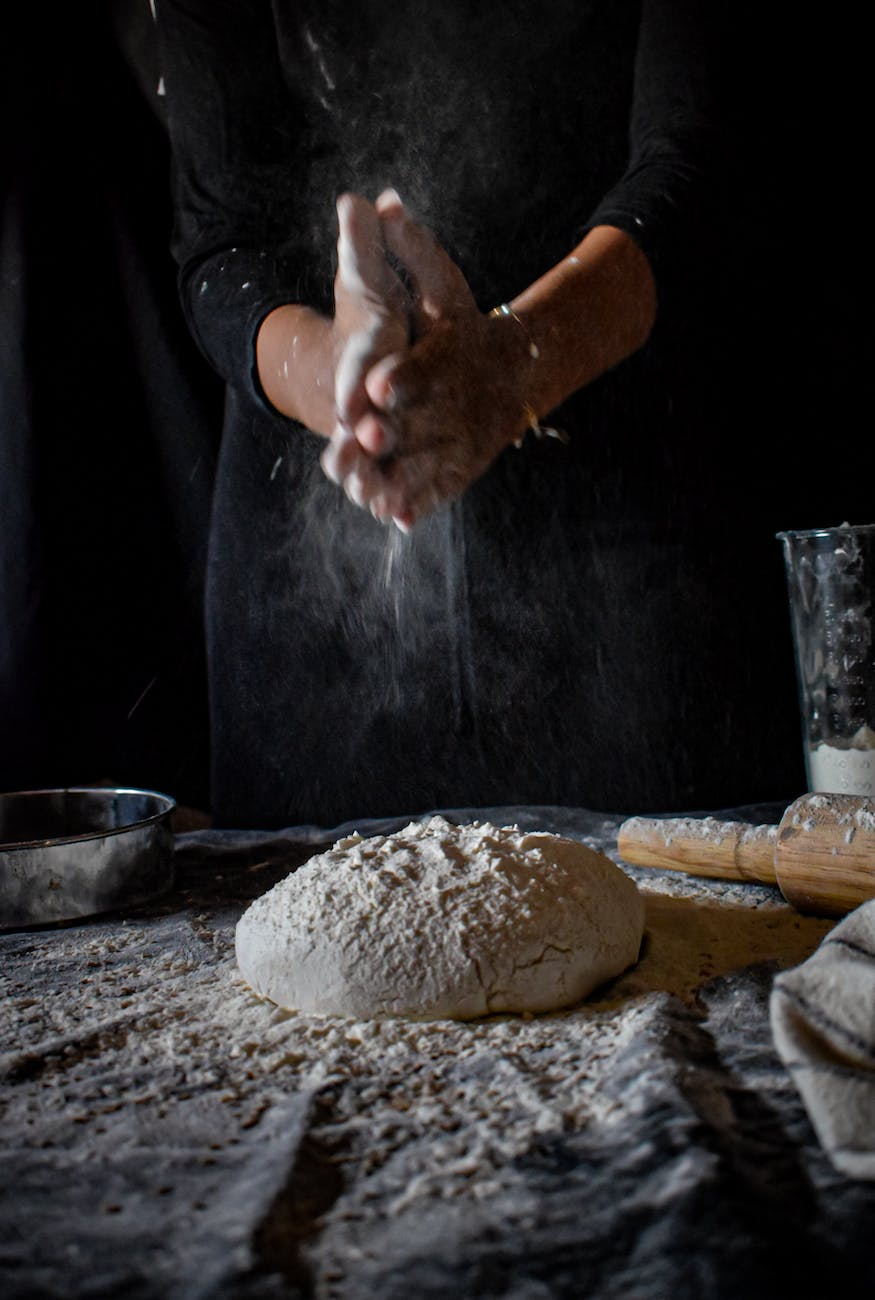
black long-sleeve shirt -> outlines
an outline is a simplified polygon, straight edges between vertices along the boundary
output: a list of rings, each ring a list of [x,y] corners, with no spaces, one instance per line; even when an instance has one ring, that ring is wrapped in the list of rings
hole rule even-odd
[[[636,239],[669,289],[676,251],[698,216],[709,139],[705,50],[695,0],[564,0],[548,5],[450,0],[443,3],[290,3],[286,0],[160,0],[165,85],[174,147],[177,211],[175,248],[187,318],[205,353],[227,381],[255,393],[253,339],[261,320],[278,303],[301,300],[330,307],[335,196],[349,188],[372,196],[391,183],[457,258],[486,308],[511,295],[569,251],[588,226],[615,225]]]
[[[541,802],[636,810],[742,803],[764,785],[751,763],[763,730],[756,686],[763,681],[762,601],[737,605],[732,574],[749,572],[735,540],[715,527],[732,482],[703,470],[709,443],[687,391],[666,385],[662,359],[695,333],[695,318],[678,310],[697,274],[694,258],[712,141],[697,0],[556,0],[552,3],[394,0],[157,0],[177,196],[175,248],[185,311],[201,347],[230,386],[214,508],[207,604],[211,673],[214,817],[225,824],[286,824],[441,807]],[[318,468],[322,440],[272,412],[257,387],[254,344],[259,323],[277,303],[299,300],[330,311],[336,233],[333,201],[346,189],[372,196],[392,184],[459,263],[483,309],[510,298],[563,257],[594,223],[615,224],[640,243],[656,273],[660,315],[652,346],[573,397],[555,417],[572,436],[568,447],[533,441],[504,453],[458,502],[424,522],[402,543],[345,500]]]

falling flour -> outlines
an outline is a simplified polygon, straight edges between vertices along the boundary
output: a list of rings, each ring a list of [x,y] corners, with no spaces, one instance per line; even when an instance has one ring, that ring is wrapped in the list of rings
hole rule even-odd
[[[460,828],[437,816],[386,837],[350,836],[311,860],[250,906],[236,928],[238,967],[253,990],[286,1008],[324,1015],[469,1019],[496,1012],[544,1012],[571,1005],[637,961],[644,926],[644,904],[633,881],[607,857],[574,840],[478,822]]]

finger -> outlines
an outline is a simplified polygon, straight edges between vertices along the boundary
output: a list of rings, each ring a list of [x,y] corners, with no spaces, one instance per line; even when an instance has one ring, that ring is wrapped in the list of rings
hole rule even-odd
[[[363,454],[351,430],[338,429],[329,440],[320,457],[320,464],[327,477],[339,486],[355,467],[359,459]]]
[[[370,367],[364,378],[365,395],[377,410],[388,415],[406,403],[410,403],[417,390],[417,375],[411,371],[404,354],[396,352],[383,357]]]
[[[416,521],[414,516],[410,511],[404,514],[394,516],[392,521],[399,530],[405,535],[409,535]]]
[[[388,421],[373,410],[368,410],[354,426],[355,437],[360,447],[371,457],[381,458],[391,454],[397,445],[397,435]]]
[[[386,190],[377,200],[376,208],[387,247],[403,266],[409,277],[415,293],[417,309],[426,324],[444,316],[453,316],[473,305],[473,299],[463,274],[427,228],[412,218],[394,190]]]
[[[384,474],[380,503],[383,514],[402,526],[402,531],[408,531],[416,519],[428,512],[428,503],[434,504],[432,487],[422,476],[422,466],[406,461],[393,460],[383,466]]]
[[[386,480],[381,463],[362,451],[351,431],[338,429],[329,441],[322,453],[321,462],[323,470],[332,481],[341,487],[349,499],[359,508],[369,509],[374,518],[388,522],[389,514],[385,501]]]
[[[448,370],[445,359],[439,348],[420,346],[407,353],[390,355],[380,360],[369,369],[365,378],[365,391],[378,416],[396,435],[393,451],[403,457],[419,454],[429,448],[442,446],[446,440],[445,430],[451,426],[454,414],[454,390],[459,382],[454,371]],[[439,331],[435,331],[429,338],[439,343]]]
[[[387,262],[380,223],[374,207],[360,196],[347,194],[338,198],[338,273],[335,288],[336,317],[350,332],[339,360],[335,377],[335,403],[341,420],[351,426],[367,411],[368,401],[364,388],[364,375],[375,359],[406,344],[409,338],[409,303],[406,292]]]
[[[367,508],[366,496],[362,477],[357,470],[353,470],[346,478],[343,483],[343,489],[348,499],[359,508]]]
[[[375,207],[359,195],[345,193],[337,201],[338,233],[337,253],[339,281],[345,291],[368,299],[377,298],[390,312],[399,314],[405,321],[409,308],[408,296],[401,282],[387,261],[382,226]]]
[[[383,254],[383,241],[380,221],[375,209],[367,200],[356,194],[344,194],[338,198],[336,206],[338,222],[338,240],[337,245],[338,271],[348,291],[363,293],[380,285],[385,271],[388,280],[389,269]]]
[[[411,523],[420,520],[443,506],[449,501],[461,495],[475,475],[469,474],[464,464],[447,457],[446,452],[442,450],[424,452],[406,459],[396,458],[391,462],[391,473],[387,475],[387,485],[385,495],[387,509],[395,519],[401,518]]]
[[[380,518],[382,513],[381,508],[385,484],[381,468],[377,462],[365,456],[360,456],[356,466],[344,481],[343,487],[349,499],[361,508],[370,510],[375,518]]]

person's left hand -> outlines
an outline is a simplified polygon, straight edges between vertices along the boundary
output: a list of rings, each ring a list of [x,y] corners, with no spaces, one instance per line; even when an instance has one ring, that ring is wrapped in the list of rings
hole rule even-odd
[[[440,504],[462,493],[526,427],[524,394],[530,358],[524,332],[506,321],[481,314],[460,269],[425,229],[411,218],[394,192],[386,192],[377,203],[387,247],[405,269],[412,287],[415,342],[410,348],[384,357],[369,370],[364,383],[371,405],[355,423],[352,430],[360,455],[351,455],[348,436],[324,457],[345,470],[339,477],[350,498],[382,518],[392,518],[404,529]]]
[[[348,193],[338,198],[337,270],[334,287],[335,309],[331,327],[335,428],[321,461],[328,476],[345,486],[350,496],[354,472],[369,469],[369,458],[356,441],[353,429],[371,405],[365,387],[366,374],[378,360],[405,347],[409,341],[410,305],[406,291],[387,261],[380,220],[374,207],[359,195]]]

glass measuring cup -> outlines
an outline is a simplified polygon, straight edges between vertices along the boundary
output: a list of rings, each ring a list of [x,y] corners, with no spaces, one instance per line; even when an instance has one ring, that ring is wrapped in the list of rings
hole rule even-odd
[[[778,533],[784,549],[809,790],[875,796],[875,640],[873,636],[873,592],[875,588],[875,525],[842,525],[836,528]]]

